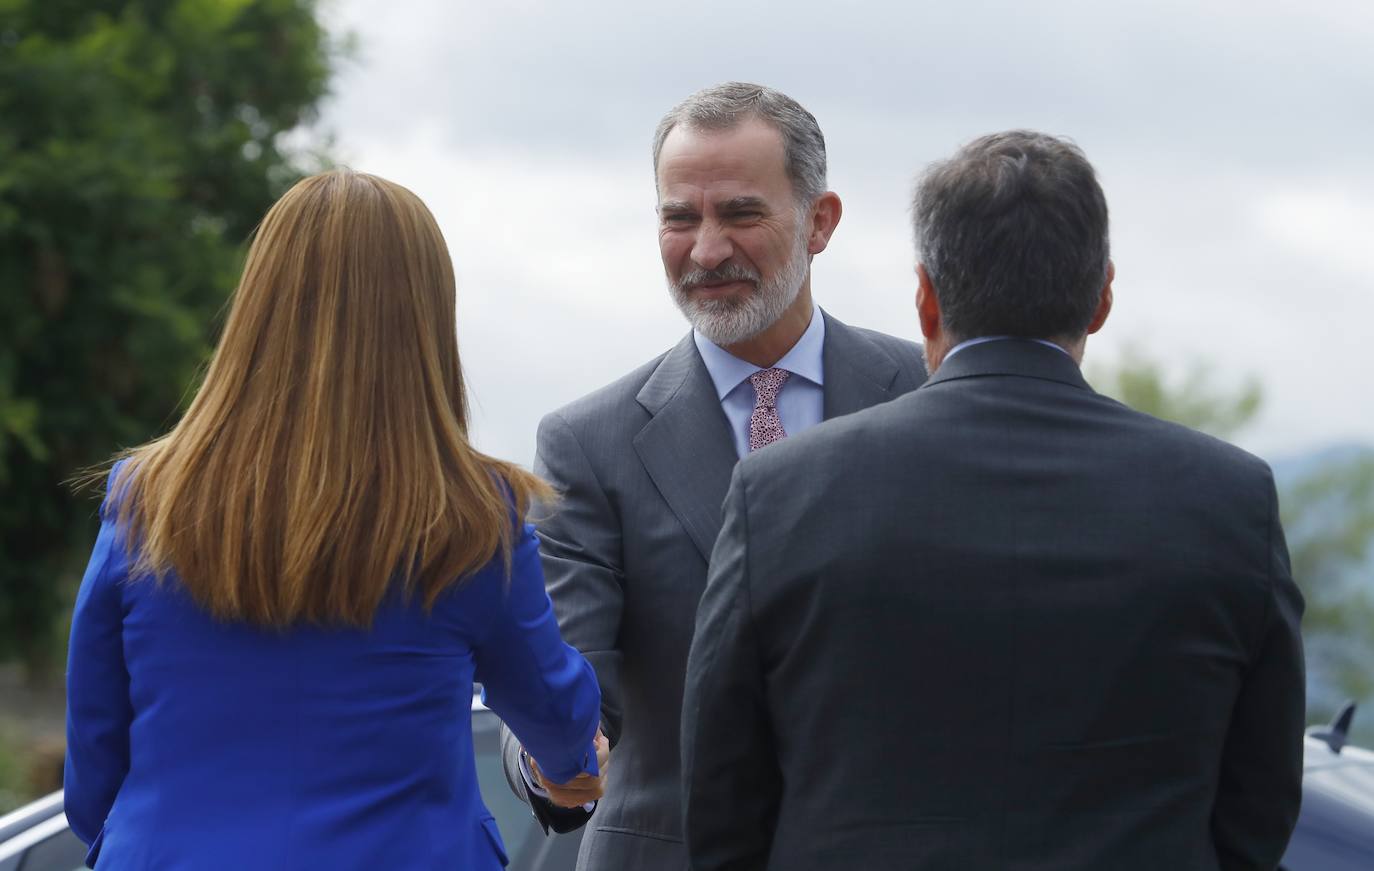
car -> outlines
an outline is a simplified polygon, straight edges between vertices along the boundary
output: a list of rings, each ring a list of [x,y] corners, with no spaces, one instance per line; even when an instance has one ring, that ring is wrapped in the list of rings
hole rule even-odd
[[[1374,868],[1374,753],[1345,743],[1355,710],[1349,703],[1330,726],[1310,729],[1305,744],[1302,812],[1280,871],[1367,871]],[[497,718],[475,695],[472,704],[474,745],[480,789],[501,830],[510,859],[509,871],[573,871],[581,833],[545,836],[527,807],[511,794],[502,769]],[[85,846],[71,833],[63,813],[62,792],[57,792],[0,818],[0,871],[73,871],[84,866]]]
[[[1374,868],[1374,752],[1346,744],[1356,707],[1353,702],[1347,702],[1328,727],[1308,729],[1304,750],[1303,796],[1301,814],[1281,866],[1282,871],[1367,871]]]

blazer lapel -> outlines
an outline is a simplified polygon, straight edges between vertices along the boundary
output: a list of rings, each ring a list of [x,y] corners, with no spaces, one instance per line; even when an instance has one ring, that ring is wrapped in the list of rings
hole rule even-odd
[[[823,417],[827,420],[874,406],[890,399],[892,386],[899,372],[898,363],[859,331],[842,323],[823,312],[825,319],[825,336],[823,350],[824,381],[823,390]]]
[[[709,558],[722,522],[722,506],[737,458],[728,422],[690,333],[667,354],[636,397],[652,417],[633,439],[635,450],[653,482],[705,559]]]

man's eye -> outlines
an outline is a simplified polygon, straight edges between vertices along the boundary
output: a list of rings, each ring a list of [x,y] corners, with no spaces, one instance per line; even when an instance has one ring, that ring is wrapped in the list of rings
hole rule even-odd
[[[741,211],[733,213],[732,217],[739,220],[751,220],[759,218],[763,215],[760,211]]]
[[[664,223],[686,223],[693,220],[693,216],[689,214],[670,214],[663,217]]]

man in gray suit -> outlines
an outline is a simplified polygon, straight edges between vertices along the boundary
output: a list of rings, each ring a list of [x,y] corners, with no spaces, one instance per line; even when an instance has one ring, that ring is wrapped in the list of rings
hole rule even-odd
[[[932,375],[922,388],[884,405],[820,427],[741,462],[735,471],[691,649],[682,731],[686,837],[695,871],[733,869],[919,871],[1273,871],[1296,821],[1301,793],[1304,674],[1299,624],[1303,603],[1290,571],[1272,475],[1264,462],[1226,443],[1137,412],[1092,391],[1078,369],[1087,336],[1102,327],[1113,304],[1106,201],[1091,166],[1077,146],[1044,134],[1016,131],[981,138],[929,171],[918,190],[914,211],[921,261],[917,306]]]
[[[681,825],[679,734],[684,674],[693,622],[732,469],[740,457],[822,421],[882,403],[918,387],[926,376],[918,344],[847,326],[818,310],[811,301],[810,260],[825,249],[842,213],[839,197],[826,189],[824,140],[813,116],[793,100],[767,87],[730,82],[696,93],[672,110],[659,125],[654,146],[662,259],[672,296],[694,329],[672,349],[612,384],[547,416],[539,426],[537,470],[563,493],[563,503],[539,528],[547,582],[565,639],[584,653],[596,668],[603,693],[603,729],[611,743],[613,768],[582,845],[578,868],[671,871],[687,868]],[[565,831],[587,821],[587,812],[556,805],[578,805],[586,793],[542,783],[513,740],[505,741],[507,778],[546,826]]]

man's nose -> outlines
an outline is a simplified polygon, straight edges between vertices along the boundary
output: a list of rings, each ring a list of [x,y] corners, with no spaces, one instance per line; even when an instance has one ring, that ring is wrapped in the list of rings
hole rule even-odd
[[[691,253],[692,261],[703,269],[712,270],[730,258],[734,252],[733,244],[723,228],[708,222],[703,222],[698,231]]]

